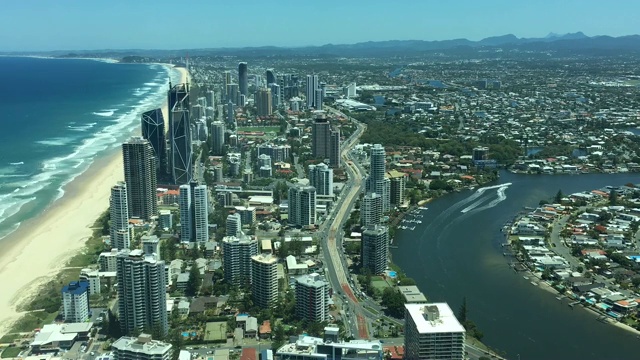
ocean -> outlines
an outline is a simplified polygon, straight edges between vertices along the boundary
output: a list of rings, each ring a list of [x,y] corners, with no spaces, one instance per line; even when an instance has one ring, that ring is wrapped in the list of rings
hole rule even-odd
[[[120,64],[107,61],[79,59],[58,59],[11,57],[0,57],[0,78],[3,84],[0,88],[0,201],[0,240],[13,231],[24,221],[39,215],[56,200],[64,196],[64,186],[86,170],[94,160],[119,147],[120,143],[140,128],[141,112],[161,107],[166,98],[169,79],[176,83],[181,78],[179,73],[164,66],[152,64]]]

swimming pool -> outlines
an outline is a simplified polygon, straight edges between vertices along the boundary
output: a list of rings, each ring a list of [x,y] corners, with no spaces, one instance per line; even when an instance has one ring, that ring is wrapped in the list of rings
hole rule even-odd
[[[394,278],[398,275],[397,274],[395,271],[389,271],[388,273],[389,277]]]

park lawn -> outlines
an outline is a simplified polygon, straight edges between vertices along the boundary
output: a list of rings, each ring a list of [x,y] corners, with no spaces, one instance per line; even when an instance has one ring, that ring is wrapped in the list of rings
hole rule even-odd
[[[267,133],[272,132],[279,133],[280,131],[280,127],[278,126],[249,126],[247,127],[238,127],[237,131],[258,132],[263,132]]]
[[[7,347],[2,353],[0,356],[2,358],[14,358],[18,356],[21,351],[22,351],[20,347]]]
[[[381,292],[384,291],[385,287],[386,288],[391,286],[380,276],[372,276],[372,285],[373,287]]]

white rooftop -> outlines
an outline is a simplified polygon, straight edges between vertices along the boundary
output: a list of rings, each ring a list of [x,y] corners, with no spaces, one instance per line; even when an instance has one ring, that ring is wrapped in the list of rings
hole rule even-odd
[[[431,303],[429,304],[405,304],[406,310],[413,320],[419,333],[446,333],[465,332],[464,328],[458,321],[453,312],[447,303]],[[436,307],[438,311],[437,319],[431,321],[427,319],[426,313],[425,309],[429,307]]]

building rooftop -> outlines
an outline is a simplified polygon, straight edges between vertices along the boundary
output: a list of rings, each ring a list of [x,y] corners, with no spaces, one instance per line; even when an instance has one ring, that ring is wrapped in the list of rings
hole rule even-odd
[[[458,321],[453,312],[447,303],[431,303],[429,304],[405,304],[405,308],[408,314],[413,320],[415,323],[419,333],[442,333],[465,332],[464,328]]]
[[[146,354],[157,354],[159,355],[164,354],[171,349],[172,345],[160,341],[152,340],[151,335],[145,334],[141,334],[137,338],[133,337],[121,337],[112,344],[112,347],[118,350]]]
[[[86,323],[51,324],[44,325],[40,331],[36,335],[34,340],[31,344],[31,346],[40,346],[55,342],[65,342],[74,340],[79,332],[89,332],[93,325],[90,321]]]
[[[296,279],[297,283],[312,287],[319,287],[327,285],[327,282],[324,277],[319,274],[315,273],[312,273],[314,274],[304,275],[297,278]]]
[[[252,260],[260,262],[260,263],[269,264],[277,263],[278,259],[277,257],[272,255],[273,254],[260,254],[255,256],[254,257],[253,255]]]

